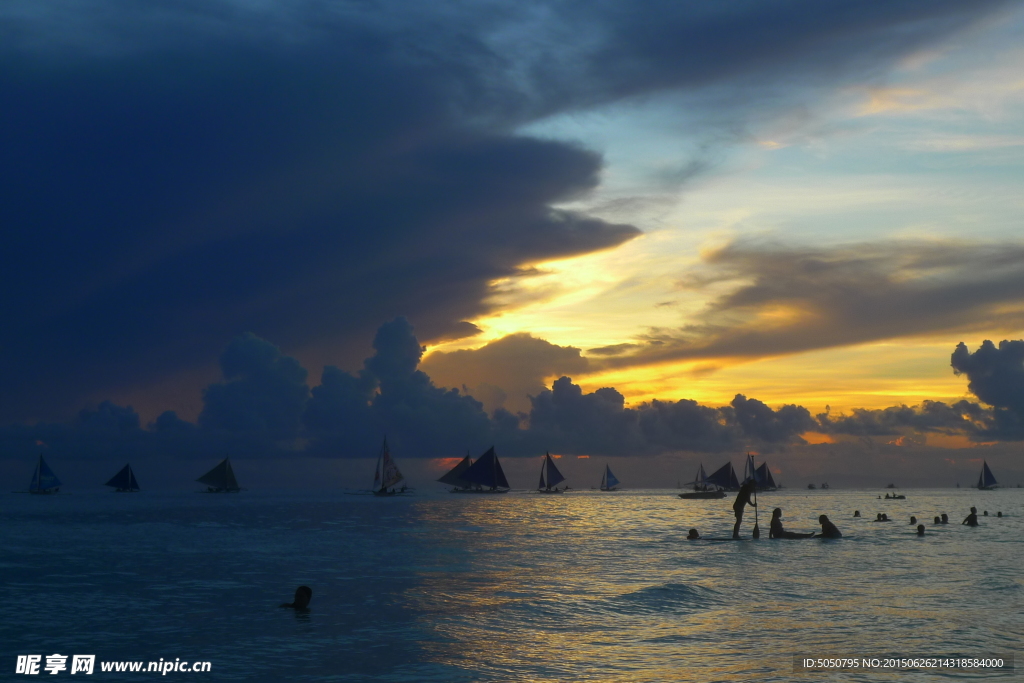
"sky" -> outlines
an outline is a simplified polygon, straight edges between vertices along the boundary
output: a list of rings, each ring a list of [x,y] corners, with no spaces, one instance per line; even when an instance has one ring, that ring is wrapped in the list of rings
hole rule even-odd
[[[1024,2],[776,2],[436,2],[31,2],[12,0],[0,6],[0,219],[5,239],[0,255],[0,471],[15,478],[39,452],[75,471],[130,458],[174,477],[230,453],[273,482],[290,469],[323,471],[331,485],[348,485],[352,460],[375,455],[383,435],[425,482],[454,458],[495,445],[501,455],[530,462],[550,450],[585,476],[609,457],[640,486],[686,477],[698,463],[740,462],[747,450],[769,460],[781,480],[876,485],[891,477],[907,485],[967,483],[985,458],[1011,484],[1024,479],[1024,241],[1020,237],[1024,191]]]

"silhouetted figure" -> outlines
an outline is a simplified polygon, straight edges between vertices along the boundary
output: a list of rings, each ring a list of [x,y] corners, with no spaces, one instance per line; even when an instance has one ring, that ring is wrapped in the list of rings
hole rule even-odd
[[[989,514],[987,510],[983,513],[984,516],[988,516]]]
[[[303,610],[307,609],[312,596],[312,591],[309,587],[302,585],[296,589],[293,603],[284,603],[279,606],[283,608],[293,608],[299,610]]]
[[[910,524],[913,525],[917,524],[917,520],[916,516],[911,516],[910,519]]]
[[[1001,511],[998,511],[997,513],[997,517],[1001,517],[1003,516]]]
[[[945,524],[949,523],[949,519],[947,514],[942,512],[941,517],[941,524]]]
[[[875,522],[879,522],[883,521],[882,517],[882,513],[877,513]]]
[[[737,496],[733,504],[733,507],[736,518],[733,534],[733,539],[740,539],[739,532],[744,510],[744,506],[748,504],[756,508],[756,504],[751,501],[751,497],[756,487],[754,480],[747,480],[740,488]]]
[[[936,516],[934,518],[933,524],[937,525],[942,523],[940,517]]]
[[[824,538],[841,538],[842,534],[834,524],[830,521],[826,515],[823,514],[819,516],[818,520],[821,525],[822,529],[820,536]]]
[[[781,519],[782,515],[782,508],[774,508],[770,524],[769,539],[793,539],[814,537],[814,533],[799,533],[786,531],[783,527]]]
[[[691,528],[688,533],[687,540],[700,540],[700,536],[698,530],[694,528]]]
[[[893,521],[889,519],[886,513],[882,513],[882,521],[888,522],[886,521]]]
[[[855,517],[861,517],[860,511],[856,509],[853,515]]]
[[[975,507],[970,507],[970,514],[963,520],[962,525],[966,525],[974,527],[978,526],[978,519],[977,512]]]
[[[919,524],[918,526],[917,524],[917,536],[924,536],[925,534],[925,527],[923,524]]]

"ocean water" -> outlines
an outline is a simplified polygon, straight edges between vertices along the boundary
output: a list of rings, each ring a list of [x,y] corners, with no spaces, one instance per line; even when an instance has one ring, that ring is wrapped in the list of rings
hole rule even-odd
[[[210,673],[171,672],[160,678],[203,681],[710,681],[1024,679],[1021,673],[794,673],[792,657],[1017,655],[1024,640],[1024,490],[907,490],[904,501],[877,500],[880,491],[825,491],[782,491],[760,495],[761,541],[686,541],[690,526],[707,536],[728,537],[732,523],[731,500],[685,502],[670,491],[571,492],[554,497],[521,492],[495,496],[453,495],[440,491],[384,499],[366,495],[245,492],[235,495],[117,493],[0,496],[0,651],[0,680],[32,680],[14,673],[17,654],[95,654],[98,660],[210,660]],[[767,540],[767,521],[774,506],[782,507],[789,531],[817,531],[816,517],[827,513],[845,534],[843,540]],[[308,613],[279,608],[301,583],[314,589]],[[100,673],[94,680],[153,680],[157,673]],[[959,525],[971,505],[990,512],[976,529]],[[928,526],[925,538],[914,536],[911,513]],[[931,518],[948,512],[952,524],[934,527]],[[876,512],[887,512],[893,523],[873,523]],[[743,533],[749,537],[755,517],[748,512]]]

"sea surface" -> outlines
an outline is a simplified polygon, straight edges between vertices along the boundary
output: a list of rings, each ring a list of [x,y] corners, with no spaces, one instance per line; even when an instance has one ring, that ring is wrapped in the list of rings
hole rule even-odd
[[[0,680],[33,680],[13,673],[17,654],[95,654],[98,660],[210,660],[210,673],[95,673],[85,680],[304,681],[712,681],[1022,679],[1020,652],[1024,634],[1024,490],[905,490],[906,501],[878,500],[884,491],[786,490],[759,495],[760,541],[686,541],[688,528],[722,539],[731,535],[733,500],[681,501],[674,490],[572,491],[557,497],[517,491],[504,495],[455,495],[439,490],[386,498],[342,493],[74,493],[51,496],[0,494]],[[793,656],[984,656],[1017,654],[1016,672],[977,673],[795,673]],[[817,515],[827,513],[844,533],[843,540],[767,540],[768,518],[777,505],[789,531],[817,531]],[[302,583],[314,590],[308,613],[280,608]],[[979,507],[981,527],[960,526],[971,505]],[[928,525],[925,538],[914,535],[910,514]],[[948,512],[951,524],[935,527],[932,517]],[[755,520],[751,510],[743,521],[748,540]],[[893,522],[872,522],[878,512],[886,512]]]

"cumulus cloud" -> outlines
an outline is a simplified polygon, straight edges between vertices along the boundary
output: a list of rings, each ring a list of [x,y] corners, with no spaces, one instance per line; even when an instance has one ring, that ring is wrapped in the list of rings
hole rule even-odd
[[[985,340],[976,352],[971,353],[963,342],[959,343],[951,357],[951,365],[957,375],[966,374],[969,381],[968,388],[978,399],[992,407],[991,413],[978,434],[978,438],[1024,440],[1024,340],[1001,341],[997,348],[990,340]]]
[[[834,83],[869,71],[991,12],[998,2],[782,2],[713,6],[702,3],[658,2],[641,12],[619,3],[362,3],[303,1],[254,5],[237,1],[120,3],[115,10],[90,2],[50,5],[14,0],[0,5],[0,146],[0,218],[7,246],[0,255],[0,315],[19,324],[0,326],[0,405],[4,422],[69,416],[86,396],[124,386],[144,386],[211,363],[225,340],[246,330],[319,356],[369,338],[379,321],[407,311],[425,340],[472,333],[466,322],[491,310],[489,283],[539,261],[614,247],[637,236],[637,229],[551,208],[588,192],[599,182],[601,158],[582,147],[515,133],[543,117],[669,89],[717,86],[746,102],[757,84]]]
[[[513,412],[526,411],[530,408],[529,396],[538,394],[545,389],[547,380],[557,376],[587,372],[589,365],[579,348],[556,345],[527,333],[516,333],[491,342],[477,349],[431,353],[424,361],[422,367],[436,382],[446,386],[466,385],[469,392],[483,403],[489,412],[497,408],[505,408]]]

